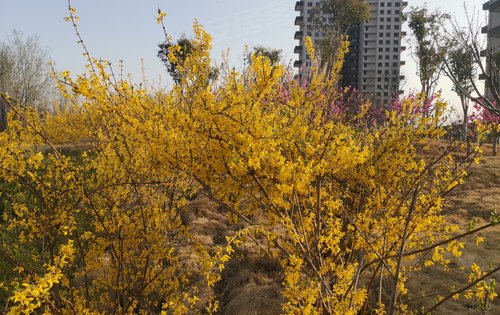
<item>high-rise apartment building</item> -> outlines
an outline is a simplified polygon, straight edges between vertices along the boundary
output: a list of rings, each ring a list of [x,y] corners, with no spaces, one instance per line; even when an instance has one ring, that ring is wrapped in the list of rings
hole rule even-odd
[[[403,77],[400,73],[400,67],[406,63],[401,60],[401,52],[406,49],[402,44],[402,39],[406,34],[402,29],[403,18],[402,11],[407,5],[407,1],[397,0],[367,0],[370,6],[371,16],[368,22],[360,24],[351,25],[348,32],[350,43],[350,50],[342,70],[342,78],[341,85],[346,86],[351,86],[357,89],[367,98],[372,99],[376,105],[389,105],[393,97],[400,94],[400,82]],[[304,43],[305,36],[309,36],[316,41],[324,35],[314,25],[313,16],[320,7],[322,0],[296,1],[295,10],[301,13],[295,20],[295,25],[300,26],[300,30],[295,33],[295,39],[299,40],[299,45],[295,47],[294,52],[300,55],[294,66],[307,69],[311,62],[308,57]]]
[[[482,28],[482,33],[487,35],[487,48],[481,52],[481,57],[487,57],[486,63],[489,69],[492,56],[495,60],[500,52],[500,0],[489,0],[483,4],[483,10],[488,11],[488,24]],[[490,91],[487,84],[485,84],[485,94],[491,96]],[[480,79],[484,79],[484,76],[480,76]]]

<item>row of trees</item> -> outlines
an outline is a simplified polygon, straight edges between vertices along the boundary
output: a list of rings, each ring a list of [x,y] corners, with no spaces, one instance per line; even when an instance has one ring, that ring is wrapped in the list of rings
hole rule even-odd
[[[464,138],[468,138],[470,134],[468,128],[471,102],[478,105],[478,109],[481,113],[472,117],[482,117],[480,123],[488,126],[493,145],[493,154],[496,154],[496,149],[500,127],[496,118],[492,119],[487,117],[500,117],[500,75],[500,66],[497,47],[488,46],[485,36],[481,35],[481,23],[477,13],[468,11],[464,5],[467,20],[464,25],[449,15],[438,11],[429,11],[426,7],[414,8],[408,13],[409,21],[409,26],[412,31],[415,42],[413,53],[417,65],[421,86],[421,92],[428,99],[434,92],[442,74],[449,78],[453,84],[453,89],[459,97],[463,115],[462,126],[462,134]],[[484,87],[479,83],[479,79],[484,81]]]
[[[52,107],[51,101],[55,96],[56,88],[51,73],[51,62],[48,56],[47,49],[43,47],[36,36],[32,36],[24,37],[23,34],[14,30],[6,43],[0,43],[0,92],[8,94],[22,104],[40,108],[48,106]],[[5,129],[6,125],[6,116],[7,106],[0,100],[0,131]]]

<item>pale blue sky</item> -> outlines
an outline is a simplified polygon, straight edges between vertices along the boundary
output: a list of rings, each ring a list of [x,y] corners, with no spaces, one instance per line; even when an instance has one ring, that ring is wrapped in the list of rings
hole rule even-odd
[[[89,50],[94,57],[110,60],[115,64],[119,60],[124,60],[126,72],[131,72],[138,82],[141,78],[141,58],[144,62],[147,79],[151,82],[156,81],[160,75],[165,81],[166,75],[162,65],[156,56],[157,46],[163,38],[161,27],[156,24],[155,18],[158,7],[167,12],[166,22],[168,31],[175,37],[184,33],[190,36],[193,19],[197,18],[213,36],[213,58],[220,60],[221,52],[230,49],[230,63],[237,67],[241,65],[245,46],[262,45],[283,50],[283,55],[286,61],[296,59],[293,49],[297,42],[292,37],[297,28],[294,24],[294,0],[255,0],[251,1],[235,0],[72,0],[73,6],[77,8],[80,19],[79,29]],[[71,24],[63,20],[67,14],[67,0],[0,0],[0,41],[5,41],[13,29],[20,30],[26,35],[38,34],[43,45],[49,48],[50,55],[59,70],[69,70],[77,73],[83,71],[84,60]],[[425,1],[430,8],[438,8],[463,18],[463,0],[408,0],[410,6],[422,5]],[[407,62],[402,71],[408,78],[404,90],[416,89],[418,85],[415,75],[415,67],[409,55],[403,55]],[[456,100],[447,83],[443,82],[442,86],[444,94],[449,99]],[[467,0],[467,6],[480,8],[485,0]]]

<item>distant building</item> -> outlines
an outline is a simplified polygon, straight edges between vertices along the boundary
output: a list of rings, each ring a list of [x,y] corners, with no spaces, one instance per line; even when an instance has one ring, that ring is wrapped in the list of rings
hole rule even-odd
[[[487,35],[487,48],[481,52],[481,57],[487,57],[487,64],[489,69],[490,67],[491,57],[495,58],[498,65],[498,59],[500,55],[500,0],[491,0],[483,3],[483,10],[488,11],[488,24],[482,28],[482,33]],[[485,94],[491,96],[489,89],[485,84]],[[484,80],[484,76],[480,76],[480,79]]]
[[[393,97],[400,94],[400,81],[405,78],[400,74],[400,67],[406,63],[401,60],[401,52],[407,48],[402,45],[402,38],[407,34],[402,29],[403,18],[402,11],[408,5],[407,1],[397,0],[367,0],[371,9],[371,17],[368,22],[351,26],[348,32],[350,43],[350,50],[346,58],[342,73],[341,85],[346,86],[351,86],[357,89],[367,98],[372,99],[376,105],[389,105]],[[314,29],[312,16],[315,8],[319,8],[322,0],[311,0],[307,1],[297,1],[294,9],[300,13],[295,20],[295,25],[300,26],[300,30],[295,33],[295,39],[299,40],[299,44],[293,51],[300,56],[294,64],[295,67],[307,68],[311,64],[304,45],[304,37],[309,36],[314,40],[320,39],[322,35],[319,31]]]

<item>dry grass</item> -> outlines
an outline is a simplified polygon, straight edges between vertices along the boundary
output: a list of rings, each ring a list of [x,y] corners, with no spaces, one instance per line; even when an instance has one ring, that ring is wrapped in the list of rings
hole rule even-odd
[[[477,221],[476,226],[488,223],[491,212],[495,211],[500,214],[500,156],[491,156],[491,146],[483,146],[484,154],[479,165],[473,165],[469,171],[470,175],[465,184],[455,190],[446,198],[445,209],[445,215],[450,223],[458,225],[464,230],[472,220]],[[443,295],[450,290],[450,285],[455,284],[457,289],[467,283],[466,273],[471,264],[475,262],[485,270],[491,265],[500,266],[500,226],[497,225],[480,233],[487,240],[483,243],[476,246],[474,235],[463,239],[466,245],[463,256],[451,265],[451,272],[445,271],[441,268],[434,268],[421,272],[409,282],[410,287],[418,293],[411,297],[414,305],[430,307],[434,302],[437,295]],[[484,314],[484,311],[475,303],[461,299],[458,301],[450,300],[439,307],[433,314]],[[496,299],[491,305],[487,314],[500,314],[500,300]],[[495,277],[498,281],[498,273]],[[465,266],[465,270],[460,269]]]

